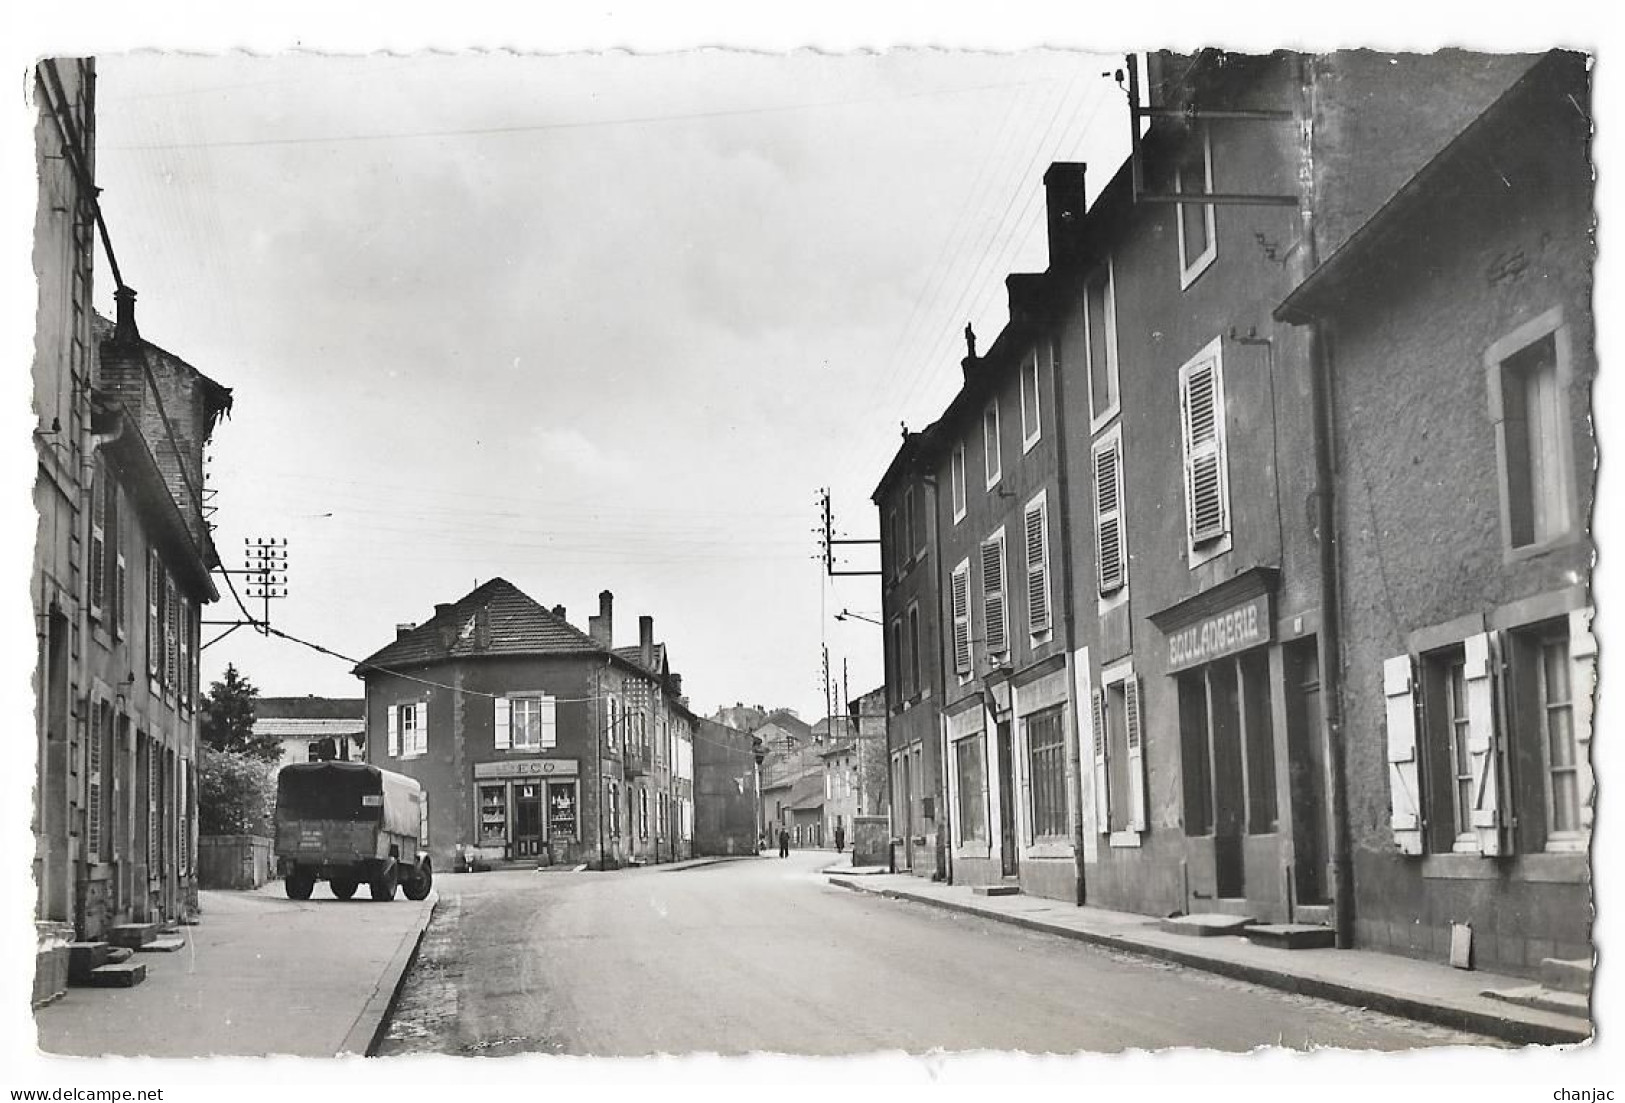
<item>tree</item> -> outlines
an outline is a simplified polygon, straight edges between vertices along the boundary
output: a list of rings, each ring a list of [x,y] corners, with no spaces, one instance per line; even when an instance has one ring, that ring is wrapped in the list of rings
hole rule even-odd
[[[275,762],[281,757],[281,743],[275,736],[253,733],[259,690],[233,666],[228,664],[223,678],[212,683],[200,709],[201,735],[206,745],[215,750],[242,753],[266,762]]]
[[[274,770],[266,759],[239,751],[218,750],[206,745],[199,750],[198,775],[199,834],[203,836],[220,835],[269,835],[275,799]]]

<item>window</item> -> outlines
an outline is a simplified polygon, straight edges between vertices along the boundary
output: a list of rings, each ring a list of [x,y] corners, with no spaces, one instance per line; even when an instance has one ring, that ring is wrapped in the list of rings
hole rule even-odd
[[[621,833],[620,822],[620,794],[618,785],[611,781],[608,785],[608,822],[610,833],[613,837],[619,837]]]
[[[903,534],[903,522],[904,514],[894,509],[888,514],[892,574],[896,577],[901,577],[907,558],[906,546]]]
[[[969,560],[963,560],[952,571],[950,590],[950,599],[953,635],[954,669],[962,678],[968,676],[972,669],[972,658],[968,604],[968,578]]]
[[[1091,714],[1097,829],[1109,835],[1112,846],[1139,846],[1139,835],[1147,828],[1143,757],[1143,733],[1139,679],[1128,665],[1122,664],[1103,672],[1101,687],[1092,693]]]
[[[894,618],[889,627],[890,646],[888,658],[888,685],[892,688],[895,698],[892,705],[899,706],[910,697],[904,679],[904,672],[907,668],[908,663],[903,650],[903,618]]]
[[[165,618],[164,633],[165,646],[163,676],[163,682],[166,692],[173,691],[177,683],[179,653],[178,648],[178,630],[179,612],[176,587],[173,578],[166,575],[164,601]]]
[[[927,531],[925,520],[925,492],[914,494],[912,487],[909,492],[909,512],[912,541],[909,547],[911,555],[917,560],[923,557],[926,549]]]
[[[1230,840],[1245,834],[1271,834],[1278,826],[1274,731],[1271,712],[1267,653],[1259,649],[1235,657],[1220,659],[1177,676],[1184,831],[1187,836],[1221,835]]]
[[[1528,642],[1533,677],[1530,722],[1542,754],[1541,773],[1548,838],[1577,838],[1582,830],[1578,758],[1573,719],[1573,698],[1570,673],[1570,648],[1566,632],[1560,626],[1540,633]]]
[[[908,694],[911,699],[920,693],[921,678],[920,620],[918,606],[911,604],[907,612],[908,624]]]
[[[1024,523],[1028,624],[1029,635],[1039,637],[1051,632],[1052,624],[1049,585],[1049,567],[1047,537],[1047,498],[1043,492],[1028,503],[1024,511]]]
[[[1002,461],[999,434],[999,412],[996,398],[984,411],[983,426],[985,485],[988,490],[999,482],[1002,471]]]
[[[85,840],[86,852],[91,861],[101,861],[107,854],[104,845],[106,795],[112,787],[104,776],[105,765],[112,757],[110,743],[112,724],[112,707],[106,702],[97,702],[91,715],[86,756]]]
[[[1118,412],[1120,401],[1113,276],[1110,263],[1090,278],[1085,283],[1083,310],[1085,329],[1085,354],[1088,375],[1092,428],[1098,430]]]
[[[1005,587],[1004,536],[1002,529],[981,544],[981,562],[984,622],[984,641],[989,655],[1003,655],[1009,650],[1008,641]]]
[[[649,806],[647,789],[640,786],[638,790],[639,803],[638,808],[638,830],[639,838],[646,840],[649,834]]]
[[[899,570],[905,569],[912,561],[916,544],[914,529],[916,509],[914,489],[911,485],[904,491],[903,506],[899,514],[900,525],[898,551]]]
[[[556,700],[548,696],[498,697],[494,702],[494,747],[499,750],[509,749],[535,751],[556,747]]]
[[[1037,349],[1027,353],[1020,375],[1023,452],[1029,451],[1041,437],[1039,382],[1040,375]]]
[[[387,706],[388,754],[392,757],[413,757],[427,753],[427,706],[424,701]]]
[[[1181,402],[1188,537],[1193,566],[1228,549],[1229,522],[1228,501],[1228,473],[1220,344],[1216,339],[1180,369]]]
[[[88,567],[88,603],[91,618],[102,620],[107,599],[108,577],[106,563],[108,542],[106,531],[107,523],[107,503],[113,480],[98,461],[94,466],[92,475],[89,560]]]
[[[960,442],[954,448],[951,459],[951,480],[953,519],[956,523],[963,519],[966,513],[966,460],[964,443]]]
[[[312,741],[307,744],[307,757],[305,761],[310,762],[317,762],[322,760],[322,743],[319,741]]]
[[[609,696],[605,698],[606,713],[605,744],[608,749],[613,751],[617,748],[623,717],[622,701],[616,696]]]
[[[163,673],[164,573],[161,561],[156,550],[149,550],[147,569],[147,624],[146,641],[149,677],[155,681],[160,681]]]
[[[987,815],[987,788],[982,733],[977,734],[954,743],[957,784],[957,825],[959,842],[986,842],[988,838]]]
[[[1212,262],[1216,256],[1215,206],[1210,203],[1204,204],[1177,202],[1175,206],[1178,226],[1178,239],[1182,289],[1188,287]],[[1175,168],[1174,190],[1183,195],[1205,194],[1213,192],[1212,181],[1211,148],[1207,131],[1205,127],[1196,130],[1181,152]]]
[[[1061,706],[1056,706],[1024,718],[1028,759],[1027,781],[1029,792],[1029,834],[1033,839],[1068,835],[1064,743],[1064,724]]]
[[[1567,395],[1570,379],[1569,334],[1560,308],[1539,316],[1492,346],[1486,355],[1492,421],[1495,425],[1502,475],[1500,487],[1505,547],[1514,556],[1533,554],[1567,541],[1578,534],[1574,465],[1571,446]]]
[[[1126,563],[1122,503],[1123,486],[1121,437],[1119,429],[1115,428],[1094,445],[1093,458],[1097,535],[1097,572],[1099,593],[1103,597],[1114,595],[1124,588],[1126,581]]]

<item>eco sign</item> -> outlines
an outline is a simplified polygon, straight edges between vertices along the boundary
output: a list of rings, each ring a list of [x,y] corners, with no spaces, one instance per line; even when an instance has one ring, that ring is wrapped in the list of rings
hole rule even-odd
[[[1179,671],[1265,643],[1271,638],[1268,595],[1261,594],[1247,602],[1201,620],[1168,636],[1170,671]]]

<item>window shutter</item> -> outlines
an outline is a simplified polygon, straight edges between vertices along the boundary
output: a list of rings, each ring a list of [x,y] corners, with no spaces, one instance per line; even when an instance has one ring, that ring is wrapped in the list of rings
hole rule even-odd
[[[1576,742],[1576,760],[1580,799],[1581,825],[1588,830],[1592,827],[1594,785],[1590,755],[1596,676],[1596,642],[1591,628],[1594,608],[1588,607],[1569,613],[1572,718]]]
[[[147,649],[149,678],[157,679],[161,673],[162,634],[160,608],[162,598],[163,574],[159,558],[156,550],[149,550],[147,577]]]
[[[177,654],[177,608],[176,591],[173,578],[166,575],[165,582],[165,613],[164,622],[165,652],[163,682],[166,689],[173,689],[176,682]]]
[[[557,739],[556,710],[556,699],[552,697],[545,697],[540,699],[540,739],[542,749],[552,749],[556,747]]]
[[[391,704],[387,709],[387,753],[389,757],[396,758],[400,756],[400,726],[399,707]]]
[[[1142,720],[1139,677],[1131,675],[1124,684],[1126,742],[1129,761],[1129,807],[1128,829],[1137,832],[1145,831],[1147,822]]]
[[[1387,752],[1391,810],[1391,827],[1395,843],[1403,854],[1419,854],[1423,853],[1420,796],[1416,740],[1417,730],[1413,664],[1408,654],[1386,659],[1383,669],[1384,694],[1386,699]]]
[[[1004,654],[1008,649],[1004,584],[1004,542],[1002,534],[981,544],[986,648],[990,655]]]
[[[98,471],[94,478],[91,500],[90,537],[88,582],[90,614],[98,618],[102,617],[106,584],[106,513],[105,509],[107,476]]]
[[[416,753],[423,754],[427,752],[429,737],[429,717],[427,700],[414,704],[414,733],[413,748]]]
[[[1124,582],[1121,506],[1122,488],[1120,438],[1114,438],[1094,452],[1096,497],[1099,592],[1104,596],[1121,588]]]
[[[951,608],[953,623],[954,666],[957,673],[963,675],[971,672],[972,662],[968,608],[968,565],[963,563],[952,573],[951,586]]]
[[[1107,757],[1108,742],[1105,725],[1105,690],[1101,688],[1092,692],[1091,721],[1093,741],[1093,773],[1095,793],[1096,826],[1099,833],[1109,833],[1110,827]]]
[[[497,697],[494,701],[494,748],[498,750],[506,750],[512,747],[511,702],[507,697]]]
[[[1482,633],[1465,640],[1465,666],[1468,745],[1473,775],[1473,803],[1471,821],[1479,842],[1480,854],[1497,857],[1511,850],[1501,814],[1500,783],[1501,741],[1498,730],[1495,695],[1496,671],[1499,660],[1499,640],[1495,633]]]
[[[1186,376],[1184,389],[1185,437],[1188,518],[1191,544],[1196,545],[1221,537],[1228,531],[1225,455],[1220,384],[1217,360],[1210,358],[1194,366]]]
[[[189,676],[191,667],[190,604],[183,596],[178,602],[179,608],[177,618],[178,655],[177,672],[177,694],[179,707],[190,710],[191,705],[191,685]]]
[[[1047,511],[1045,502],[1041,501],[1030,506],[1026,512],[1025,521],[1029,631],[1035,635],[1051,630],[1051,617],[1048,582],[1047,531]]]
[[[127,582],[128,575],[126,559],[122,551],[116,553],[115,562],[113,625],[115,634],[122,639],[127,629]]]

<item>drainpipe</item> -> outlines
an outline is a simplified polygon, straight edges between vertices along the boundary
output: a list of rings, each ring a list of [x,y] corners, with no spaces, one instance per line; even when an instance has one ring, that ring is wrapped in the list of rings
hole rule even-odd
[[[1055,416],[1058,500],[1054,514],[1059,520],[1058,554],[1051,558],[1061,566],[1058,588],[1061,596],[1059,607],[1065,651],[1066,690],[1073,723],[1073,738],[1067,739],[1067,756],[1075,784],[1072,821],[1075,870],[1075,903],[1081,907],[1087,902],[1085,848],[1085,828],[1082,806],[1082,794],[1085,781],[1081,747],[1081,723],[1087,703],[1078,701],[1075,662],[1075,629],[1073,613],[1073,569],[1069,467],[1065,419],[1063,368],[1059,339],[1052,342],[1051,369]]]
[[[936,474],[928,473],[921,476],[923,484],[928,488],[931,507],[928,514],[931,524],[933,587],[938,607],[936,611],[937,637],[936,648],[938,672],[937,693],[938,723],[938,777],[935,793],[937,806],[936,829],[937,869],[944,883],[952,885],[952,822],[948,799],[948,752],[945,715],[943,707],[947,683],[947,676],[941,629],[945,622],[940,568],[942,564],[939,516],[939,486]]]

